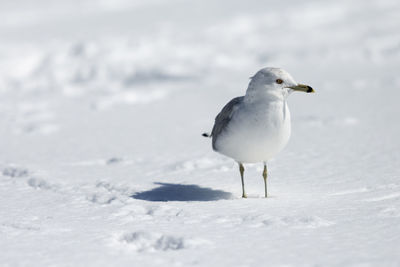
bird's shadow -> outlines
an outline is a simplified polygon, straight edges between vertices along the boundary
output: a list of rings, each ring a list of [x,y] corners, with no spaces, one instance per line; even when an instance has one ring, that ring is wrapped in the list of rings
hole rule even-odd
[[[157,187],[147,191],[138,192],[131,196],[132,198],[149,201],[212,201],[226,199],[232,199],[233,197],[231,193],[220,190],[214,190],[210,188],[201,187],[197,185],[192,184],[188,185],[182,184],[164,183],[156,182]]]

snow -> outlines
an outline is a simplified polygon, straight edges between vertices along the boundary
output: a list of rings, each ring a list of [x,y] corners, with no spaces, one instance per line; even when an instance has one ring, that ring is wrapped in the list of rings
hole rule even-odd
[[[400,145],[399,106],[400,26],[398,1],[233,1],[92,1],[20,1],[2,1],[0,33],[0,222],[0,266],[287,266],[398,266],[400,237]],[[232,160],[212,151],[210,141],[200,135],[211,128],[215,116],[227,101],[244,93],[250,76],[265,65],[285,68],[299,82],[310,84],[317,94],[292,94],[289,100],[292,118],[292,136],[286,149],[269,162],[269,199],[263,199],[262,164],[246,165],[245,180],[249,199],[242,199],[238,167]]]

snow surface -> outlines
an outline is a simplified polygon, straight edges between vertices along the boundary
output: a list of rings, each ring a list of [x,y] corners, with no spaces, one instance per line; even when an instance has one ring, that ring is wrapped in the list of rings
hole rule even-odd
[[[400,3],[396,1],[255,1],[137,1],[117,0],[52,1],[2,0],[0,11],[0,208],[0,266],[400,266],[400,226],[400,75]],[[263,199],[262,165],[246,166],[246,188],[250,198],[242,200],[239,174],[235,162],[212,151],[209,139],[201,137],[201,133],[210,130],[215,116],[229,99],[244,94],[250,76],[263,66],[283,67],[298,80],[316,88],[317,94],[293,94],[289,100],[292,116],[292,136],[287,148],[269,163],[269,199]]]

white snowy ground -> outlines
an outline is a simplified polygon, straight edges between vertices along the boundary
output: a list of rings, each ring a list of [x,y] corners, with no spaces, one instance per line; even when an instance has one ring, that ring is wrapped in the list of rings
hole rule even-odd
[[[354,266],[400,266],[400,75],[400,3],[396,1],[200,1],[139,1],[117,0],[54,1],[2,0],[0,7],[0,266]],[[269,199],[264,199],[260,165],[247,166],[245,182],[250,198],[242,200],[238,168],[232,160],[212,152],[209,139],[201,137],[201,132],[210,131],[215,116],[228,100],[245,92],[249,76],[263,66],[278,66],[287,69],[298,81],[313,85],[317,94],[293,94],[289,101],[292,114],[292,138],[286,149],[269,164]]]

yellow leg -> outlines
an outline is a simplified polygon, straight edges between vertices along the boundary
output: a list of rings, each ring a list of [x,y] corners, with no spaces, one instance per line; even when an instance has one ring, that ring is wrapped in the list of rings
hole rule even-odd
[[[241,177],[242,187],[242,198],[247,198],[247,196],[245,192],[244,181],[244,167],[242,163],[239,163],[239,169]]]
[[[267,198],[267,166],[265,161],[264,163],[264,167],[263,174],[265,189],[265,198]]]

